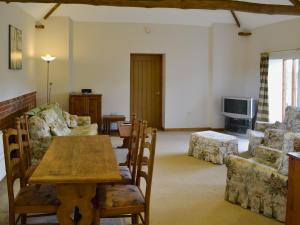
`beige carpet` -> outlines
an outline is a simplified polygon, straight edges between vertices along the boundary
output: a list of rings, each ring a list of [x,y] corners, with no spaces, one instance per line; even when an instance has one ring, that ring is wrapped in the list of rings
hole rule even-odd
[[[283,224],[276,221],[229,203],[224,200],[224,195],[226,176],[226,166],[218,166],[185,155],[188,147],[189,133],[185,132],[160,132],[158,136],[157,151],[155,166],[151,207],[151,225],[254,225],[276,225]],[[5,181],[0,182],[0,225],[8,224],[7,211],[7,202]],[[123,224],[118,220],[107,220],[100,224],[107,225],[118,225]],[[241,139],[239,143],[242,151],[245,151],[247,143],[245,140]],[[121,141],[118,137],[113,137],[113,146],[121,145]],[[118,150],[118,159],[124,158],[124,150]]]

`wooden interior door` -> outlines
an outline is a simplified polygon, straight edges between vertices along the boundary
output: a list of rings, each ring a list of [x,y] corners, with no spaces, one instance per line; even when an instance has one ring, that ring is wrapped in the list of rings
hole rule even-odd
[[[148,120],[148,126],[154,127],[160,129],[162,128],[162,55],[154,54],[131,54],[131,85],[130,89],[131,93],[131,98],[130,102],[131,114],[136,113],[138,119]]]

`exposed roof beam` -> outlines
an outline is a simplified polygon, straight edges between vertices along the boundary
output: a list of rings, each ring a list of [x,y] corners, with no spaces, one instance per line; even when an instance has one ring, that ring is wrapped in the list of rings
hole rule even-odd
[[[239,32],[238,35],[241,36],[248,37],[246,36],[250,36],[253,34],[250,32]]]
[[[56,3],[48,12],[43,18],[45,19],[43,20],[45,20],[51,16],[54,12],[61,4],[62,3]]]
[[[300,6],[300,1],[298,0],[290,0],[291,3],[297,6]]]
[[[281,5],[269,4],[265,4],[246,2],[239,1],[219,0],[49,0],[11,0],[11,2],[25,2],[48,3],[79,4],[102,5],[111,6],[134,7],[157,8],[170,8],[193,9],[223,10],[230,10],[246,12],[254,13],[267,14],[295,15],[300,15],[300,6]],[[6,0],[0,0],[1,2]]]
[[[240,29],[241,25],[234,11],[232,10],[230,10],[231,13],[235,21],[237,26],[238,26]]]

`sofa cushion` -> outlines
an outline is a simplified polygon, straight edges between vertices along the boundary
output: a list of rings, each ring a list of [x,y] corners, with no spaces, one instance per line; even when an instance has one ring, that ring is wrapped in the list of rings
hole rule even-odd
[[[97,135],[98,133],[98,125],[96,124],[90,124],[92,125],[79,126],[75,128],[71,129],[71,131],[70,135],[74,136],[89,135]]]
[[[272,167],[277,169],[280,163],[282,152],[281,150],[274,149],[263,145],[259,145],[256,149],[254,157],[250,160],[253,160],[259,163]]]
[[[92,125],[91,124],[91,117],[89,116],[78,116],[77,120],[78,126]]]
[[[41,118],[37,116],[31,116],[29,120],[29,131],[31,139],[38,139],[47,137],[51,137],[50,128],[46,122]]]
[[[45,110],[39,113],[39,116],[50,126],[54,123],[59,120],[59,118],[56,112],[52,109],[49,109]]]
[[[79,127],[78,126],[78,116],[76,115],[71,115],[70,113],[63,111],[63,115],[68,127],[71,128]]]
[[[69,113],[65,111],[63,111],[63,116],[66,122],[68,127],[70,127],[70,113]]]
[[[63,123],[59,121],[55,121],[50,127],[52,135],[57,136],[66,136],[70,134],[71,132],[71,131],[66,124],[67,123]]]
[[[284,138],[284,134],[287,132],[285,130],[277,129],[266,129],[264,133],[264,145],[278,150],[282,150]]]
[[[76,115],[70,115],[70,126],[68,127],[73,128],[78,127],[78,116]]]

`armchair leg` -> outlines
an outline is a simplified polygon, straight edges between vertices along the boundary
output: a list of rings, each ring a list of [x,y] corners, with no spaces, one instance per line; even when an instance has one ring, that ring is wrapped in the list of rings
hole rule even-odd
[[[138,224],[138,218],[139,218],[137,214],[135,214],[131,216],[131,220],[132,224]]]
[[[27,223],[27,215],[25,214],[21,214],[21,223],[22,225]]]
[[[93,213],[93,225],[100,225],[100,214],[98,209],[96,208]]]

